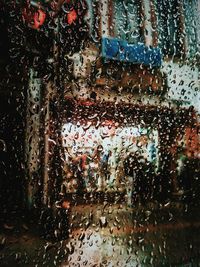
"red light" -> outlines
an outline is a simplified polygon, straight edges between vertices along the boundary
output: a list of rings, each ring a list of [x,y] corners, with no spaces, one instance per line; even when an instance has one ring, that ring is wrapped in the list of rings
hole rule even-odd
[[[46,18],[46,13],[41,10],[40,9],[36,11],[31,10],[33,9],[24,8],[24,9],[22,13],[23,19],[25,20],[29,27],[34,28],[32,29],[37,29],[41,27],[44,23]]]
[[[70,26],[74,21],[75,23],[75,21],[77,18],[77,14],[75,10],[74,9],[70,11],[67,15],[67,22]]]
[[[62,206],[62,208],[67,209],[71,208],[70,207],[70,202],[66,201],[63,201]]]
[[[87,100],[82,100],[84,101],[79,101],[79,104],[85,106],[91,106],[95,104],[94,102]]]
[[[41,11],[43,10],[38,10],[34,15],[34,23],[33,28],[37,29],[43,25],[46,18],[46,16],[45,12]]]

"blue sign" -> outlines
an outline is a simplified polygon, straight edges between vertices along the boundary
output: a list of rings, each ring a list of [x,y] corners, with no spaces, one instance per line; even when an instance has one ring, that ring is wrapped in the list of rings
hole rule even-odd
[[[159,48],[148,47],[143,44],[129,44],[127,41],[121,40],[114,38],[107,38],[103,37],[102,40],[102,57],[106,59],[132,63],[137,64],[143,64],[147,66],[158,67],[162,66],[161,65],[162,58],[161,57],[161,52]]]

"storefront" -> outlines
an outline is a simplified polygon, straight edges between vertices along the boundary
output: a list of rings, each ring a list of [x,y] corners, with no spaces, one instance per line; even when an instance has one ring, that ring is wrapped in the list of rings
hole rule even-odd
[[[47,185],[47,192],[48,198],[54,200],[59,195],[78,196],[79,199],[85,197],[89,202],[91,195],[106,195],[106,193],[118,195],[130,195],[134,191],[139,191],[142,196],[144,191],[146,199],[162,198],[167,199],[171,194],[179,189],[179,182],[177,178],[178,143],[182,137],[181,133],[188,132],[188,127],[194,127],[195,120],[188,110],[180,109],[174,109],[166,106],[144,105],[138,105],[130,103],[88,99],[86,100],[80,100],[68,96],[62,106],[64,110],[60,119],[54,118],[50,127],[50,139],[55,141],[49,143],[49,177]],[[137,170],[144,169],[143,173],[137,173],[130,169],[133,160]],[[137,177],[145,177],[143,180]]]
[[[77,164],[82,164],[76,168],[80,168],[81,176],[83,176],[84,190],[89,191],[96,190],[102,190],[104,191],[119,188],[122,186],[121,182],[125,182],[124,177],[124,162],[127,156],[133,153],[139,153],[146,161],[155,163],[155,167],[158,166],[158,131],[150,128],[143,128],[139,125],[120,126],[119,123],[112,120],[104,120],[97,126],[93,121],[77,122],[64,124],[62,132],[63,136],[63,144],[65,151],[65,159],[68,164],[66,164],[66,177],[70,175],[69,184],[71,179],[73,185],[78,184],[77,178],[75,178],[73,173],[70,174],[70,165]],[[76,191],[76,188],[69,188],[68,190]]]
[[[169,144],[167,137],[159,133],[162,131],[162,124],[167,121],[166,113],[169,117],[172,112],[157,109],[152,107],[142,107],[130,105],[115,105],[112,103],[97,103],[86,101],[76,102],[73,100],[68,100],[69,110],[72,109],[70,114],[64,120],[62,128],[62,140],[64,151],[63,182],[61,192],[66,193],[93,192],[124,192],[126,193],[129,181],[128,180],[127,167],[126,163],[128,158],[136,156],[143,164],[147,166],[145,176],[149,176],[150,168],[156,176],[162,163],[160,153],[160,146]],[[151,176],[152,181],[148,182],[153,186],[156,177]]]

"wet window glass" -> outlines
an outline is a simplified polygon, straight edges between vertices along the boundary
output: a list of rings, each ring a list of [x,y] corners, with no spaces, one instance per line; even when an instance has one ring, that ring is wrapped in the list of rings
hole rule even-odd
[[[22,0],[0,0],[0,206],[0,266],[27,266],[31,267],[50,266],[85,266],[158,267],[162,266],[193,267],[200,266],[200,224],[199,220],[200,170],[200,73],[200,3],[196,0]]]
[[[183,51],[183,42],[184,35],[183,30],[184,24],[183,26],[182,3],[179,1],[161,1],[157,0],[156,3],[158,18],[158,27],[160,35],[159,36],[160,41],[163,52],[167,55],[178,55],[180,56]]]
[[[116,37],[118,37],[122,39],[122,40],[126,40],[130,42],[131,43],[136,43],[142,38],[140,29],[141,25],[140,26],[141,20],[141,13],[139,12],[141,7],[141,3],[137,1],[114,1],[114,9],[113,7],[114,15],[114,26],[116,34]]]

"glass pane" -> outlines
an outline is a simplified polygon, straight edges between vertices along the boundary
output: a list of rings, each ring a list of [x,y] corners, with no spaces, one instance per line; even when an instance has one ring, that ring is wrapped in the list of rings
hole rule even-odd
[[[176,1],[172,0],[168,1],[157,0],[155,1],[156,5],[157,15],[158,21],[157,21],[159,37],[158,36],[159,41],[159,45],[165,55],[175,55],[173,56],[179,55],[179,56],[183,54],[183,25],[181,25],[182,21],[182,9],[180,1]]]
[[[0,267],[85,267],[153,267],[173,267],[200,266],[200,233],[199,213],[200,198],[200,88],[199,83],[200,55],[198,49],[200,45],[200,0],[42,0],[0,0],[0,221]]]
[[[187,43],[189,56],[193,56],[194,58],[196,51],[197,53],[197,38],[196,23],[199,23],[193,18],[196,17],[196,18],[198,17],[197,8],[196,10],[197,5],[197,1],[184,1],[183,7],[184,9],[185,27],[185,30],[187,38]]]
[[[141,35],[140,29],[141,25],[140,26],[141,21],[140,16],[140,3],[137,1],[126,1],[116,0],[118,1],[114,1],[114,24],[116,37],[120,38],[127,41],[131,43],[136,43],[140,41],[141,41],[142,36]]]

